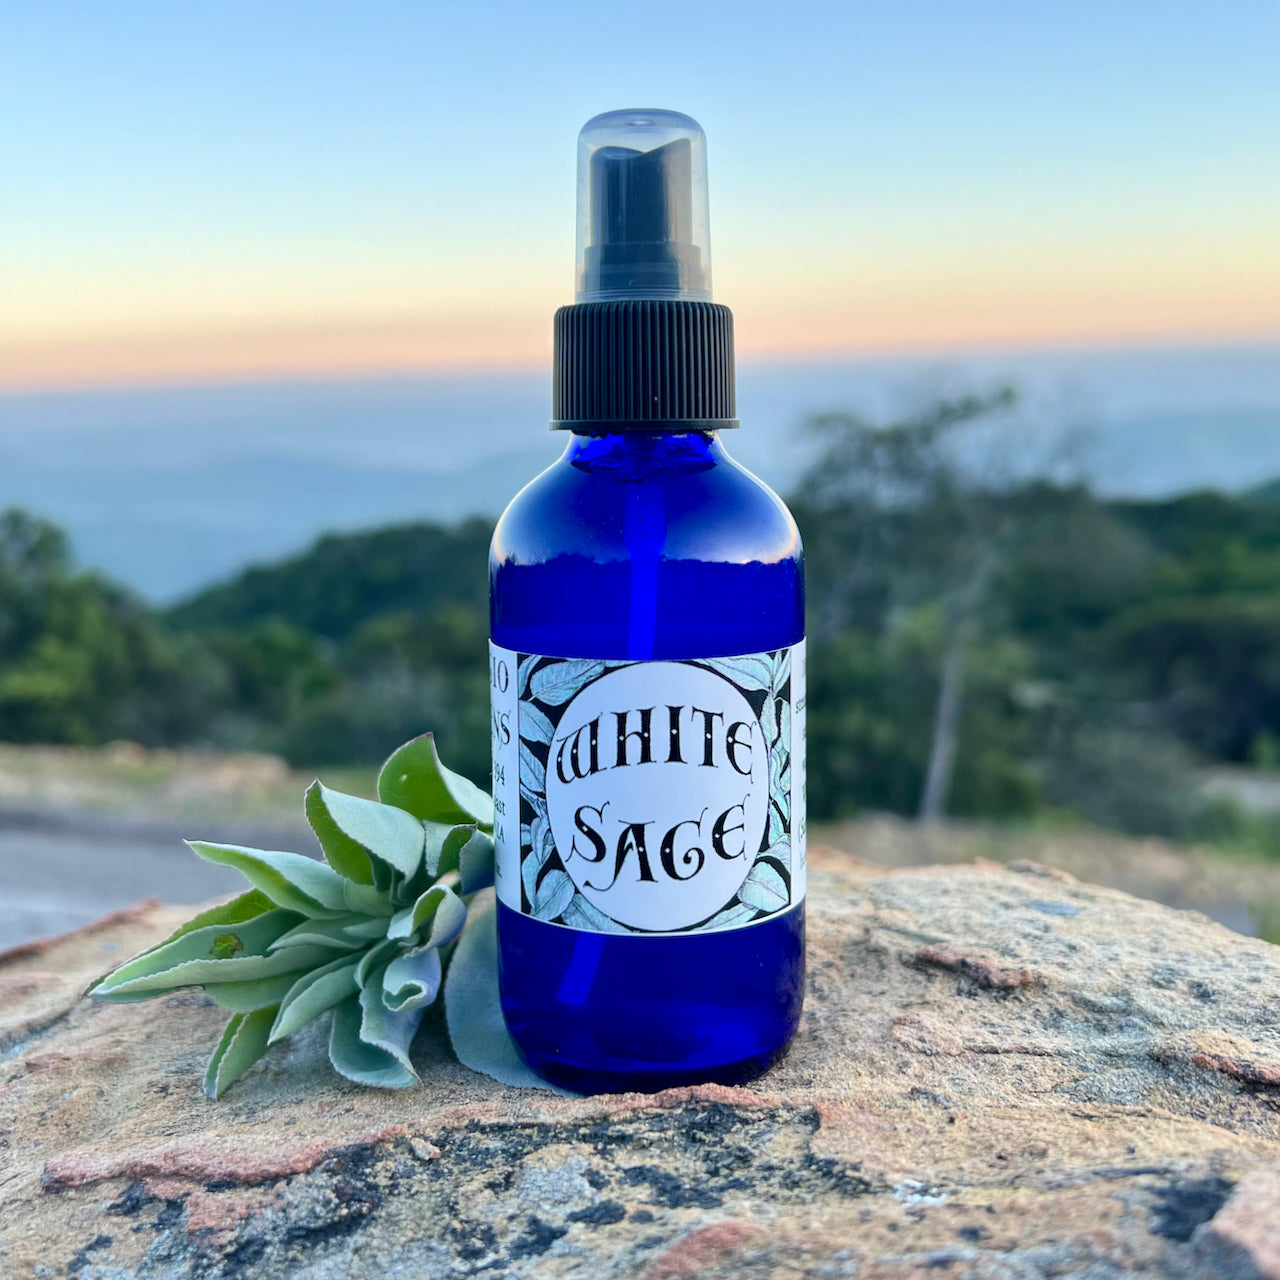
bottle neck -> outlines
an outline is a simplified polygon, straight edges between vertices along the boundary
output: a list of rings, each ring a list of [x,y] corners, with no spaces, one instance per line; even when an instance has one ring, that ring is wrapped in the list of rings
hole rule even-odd
[[[695,432],[628,430],[609,434],[571,434],[561,460],[576,468],[625,482],[643,480],[656,475],[705,470],[729,460],[717,432]]]

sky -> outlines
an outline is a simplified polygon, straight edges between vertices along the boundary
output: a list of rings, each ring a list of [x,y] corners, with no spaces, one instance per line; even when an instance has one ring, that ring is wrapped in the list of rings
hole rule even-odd
[[[694,115],[708,131],[716,298],[735,308],[740,353],[755,360],[837,357],[882,352],[1256,340],[1280,337],[1279,5],[1273,0],[1202,3],[892,0],[874,3],[536,3],[285,0],[114,0],[109,4],[0,0],[0,391],[546,366],[553,309],[572,298],[575,136],[588,116],[622,106],[670,107]]]

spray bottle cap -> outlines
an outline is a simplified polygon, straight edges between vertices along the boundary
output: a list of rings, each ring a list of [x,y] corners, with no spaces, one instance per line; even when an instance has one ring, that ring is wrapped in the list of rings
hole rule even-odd
[[[706,302],[712,299],[705,134],[695,120],[674,111],[630,109],[605,113],[592,118],[580,132],[578,156],[577,303],[648,298]]]

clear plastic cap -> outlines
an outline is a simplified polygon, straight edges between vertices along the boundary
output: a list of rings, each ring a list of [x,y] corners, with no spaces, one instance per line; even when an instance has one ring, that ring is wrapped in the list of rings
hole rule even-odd
[[[711,301],[711,269],[705,133],[694,119],[674,111],[633,109],[604,113],[587,122],[579,135],[576,301],[585,302],[639,298]]]

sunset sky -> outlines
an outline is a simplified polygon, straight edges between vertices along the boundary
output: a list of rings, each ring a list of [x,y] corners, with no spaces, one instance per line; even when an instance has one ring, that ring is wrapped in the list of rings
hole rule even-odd
[[[115,0],[109,4],[0,0],[0,390],[544,364],[549,353],[551,311],[571,298],[575,132],[595,112],[622,106],[669,106],[696,116],[709,134],[716,297],[735,308],[741,352],[750,357],[1280,337],[1280,5],[1078,0],[792,4],[382,2]]]

